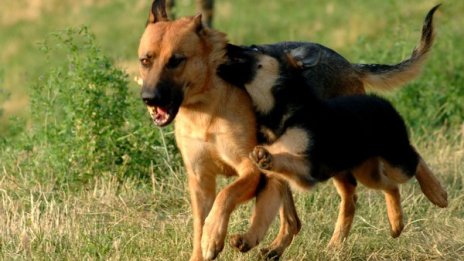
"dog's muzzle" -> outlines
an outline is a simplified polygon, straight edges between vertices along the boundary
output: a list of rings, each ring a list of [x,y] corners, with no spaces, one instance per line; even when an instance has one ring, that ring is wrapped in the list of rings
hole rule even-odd
[[[153,121],[157,126],[162,127],[169,125],[173,120],[177,113],[183,98],[183,94],[181,88],[177,88],[177,85],[166,82],[161,82],[155,87],[143,86],[142,88],[141,97],[147,108]]]

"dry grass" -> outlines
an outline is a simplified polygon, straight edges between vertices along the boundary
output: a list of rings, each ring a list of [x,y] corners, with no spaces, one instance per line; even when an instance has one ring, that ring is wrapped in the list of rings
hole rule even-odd
[[[0,259],[54,259],[77,260],[87,259],[124,260],[186,260],[190,255],[192,222],[184,173],[172,172],[164,180],[156,180],[152,172],[152,182],[144,183],[129,180],[122,183],[114,178],[102,177],[94,180],[93,184],[76,192],[63,188],[59,189],[49,184],[39,183],[26,173],[9,173],[4,169],[0,183]],[[323,184],[311,193],[295,194],[297,204],[304,227],[284,256],[284,260],[457,260],[464,255],[464,198],[462,191],[464,180],[464,145],[461,137],[452,142],[437,132],[435,141],[418,141],[419,149],[446,186],[449,194],[450,204],[447,209],[440,209],[431,205],[421,193],[415,180],[402,187],[402,194],[406,228],[398,239],[390,239],[385,207],[381,193],[360,188],[357,214],[349,240],[339,252],[325,249],[337,215],[338,196],[330,182]],[[231,220],[230,233],[245,231],[250,213],[250,203],[235,212]],[[244,255],[226,246],[220,260],[249,260],[258,258],[256,250]],[[264,244],[269,243],[277,228],[275,223]]]

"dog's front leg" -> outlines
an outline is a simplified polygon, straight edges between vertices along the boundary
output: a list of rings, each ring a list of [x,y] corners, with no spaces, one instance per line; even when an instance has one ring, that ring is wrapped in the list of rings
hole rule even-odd
[[[192,210],[193,214],[193,227],[194,231],[193,250],[192,255],[190,259],[192,261],[198,261],[203,260],[201,248],[201,242],[203,226],[206,218],[213,204],[215,196],[216,184],[215,177],[207,176],[205,172],[196,173],[192,171],[187,167],[188,175],[188,179],[191,201]]]
[[[227,186],[221,191],[217,195],[210,213],[205,220],[201,242],[203,256],[205,260],[214,260],[224,247],[224,241],[227,231],[227,226],[231,212],[240,204],[251,199],[255,195],[260,179],[260,172],[248,158],[243,158],[239,164],[234,165],[239,176],[240,177],[231,184]]]

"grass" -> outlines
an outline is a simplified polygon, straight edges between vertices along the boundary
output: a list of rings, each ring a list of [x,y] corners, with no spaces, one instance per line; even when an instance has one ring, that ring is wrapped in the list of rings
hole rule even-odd
[[[51,183],[36,183],[25,173],[10,173],[3,171],[0,186],[0,259],[7,260],[17,259],[112,260],[188,260],[191,247],[192,221],[183,171],[169,172],[169,178],[143,183],[128,179],[122,184],[114,177],[97,178],[91,185],[72,193],[67,188],[57,188]],[[331,183],[321,185],[314,192],[296,195],[298,211],[303,222],[303,228],[285,255],[284,260],[457,260],[464,254],[464,203],[462,192],[464,181],[464,155],[462,139],[451,142],[437,134],[438,142],[419,143],[419,149],[448,188],[450,203],[448,209],[439,209],[431,205],[420,192],[418,184],[414,181],[402,186],[402,192],[406,228],[398,239],[390,239],[384,201],[380,193],[372,190],[360,189],[358,207],[351,236],[341,251],[333,252],[324,250],[336,219],[338,199]],[[244,231],[249,217],[251,204],[247,204],[234,213],[230,226],[230,233]],[[243,255],[226,246],[220,260],[251,260],[257,258],[257,250]],[[277,230],[276,223],[262,245],[269,243]]]
[[[191,251],[192,221],[184,170],[173,141],[172,129],[159,130],[152,127],[138,96],[138,88],[132,79],[137,73],[136,50],[150,1],[111,1],[7,0],[0,3],[0,85],[0,224],[0,260],[187,260]],[[451,205],[445,209],[434,207],[422,195],[416,181],[408,182],[402,189],[406,228],[398,239],[390,239],[384,201],[381,193],[360,188],[358,207],[350,239],[339,252],[325,249],[335,223],[339,198],[330,182],[321,185],[310,193],[296,193],[295,197],[303,228],[284,256],[283,260],[460,260],[464,254],[464,200],[462,192],[464,185],[464,110],[462,103],[464,96],[464,56],[461,52],[464,1],[445,2],[436,17],[437,39],[422,76],[401,90],[387,95],[408,121],[413,141],[447,188]],[[301,1],[293,0],[271,1],[223,0],[217,2],[215,24],[219,30],[227,32],[232,42],[248,44],[291,40],[316,41],[332,47],[354,62],[392,63],[407,57],[418,39],[423,17],[436,1],[413,0],[406,3],[400,0],[376,1]],[[233,212],[228,234],[246,230],[251,212],[252,202]],[[258,258],[256,249],[242,255],[227,245],[219,260],[253,260]],[[177,1],[179,15],[192,14],[193,1]],[[65,28],[87,24],[95,38]],[[261,245],[269,244],[277,232],[277,221]],[[219,179],[221,186],[231,181]],[[49,48],[45,55],[39,50]]]

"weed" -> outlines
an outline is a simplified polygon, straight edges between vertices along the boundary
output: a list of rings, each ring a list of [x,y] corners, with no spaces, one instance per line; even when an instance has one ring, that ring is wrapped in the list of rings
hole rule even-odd
[[[97,176],[106,175],[115,176],[119,179],[127,177],[148,177],[150,164],[161,170],[160,176],[174,168],[176,164],[166,163],[166,154],[172,154],[174,150],[172,135],[167,140],[162,138],[163,132],[157,132],[145,118],[146,114],[140,101],[129,95],[127,75],[121,70],[115,67],[109,59],[96,46],[94,37],[85,26],[77,29],[69,29],[53,34],[41,44],[41,48],[49,58],[62,57],[61,65],[53,66],[32,85],[29,91],[32,120],[32,127],[21,139],[20,146],[14,146],[22,149],[29,154],[20,164],[49,179],[51,174],[58,183],[79,185],[87,182]],[[168,156],[174,160],[177,156]],[[42,174],[40,169],[47,169]]]

